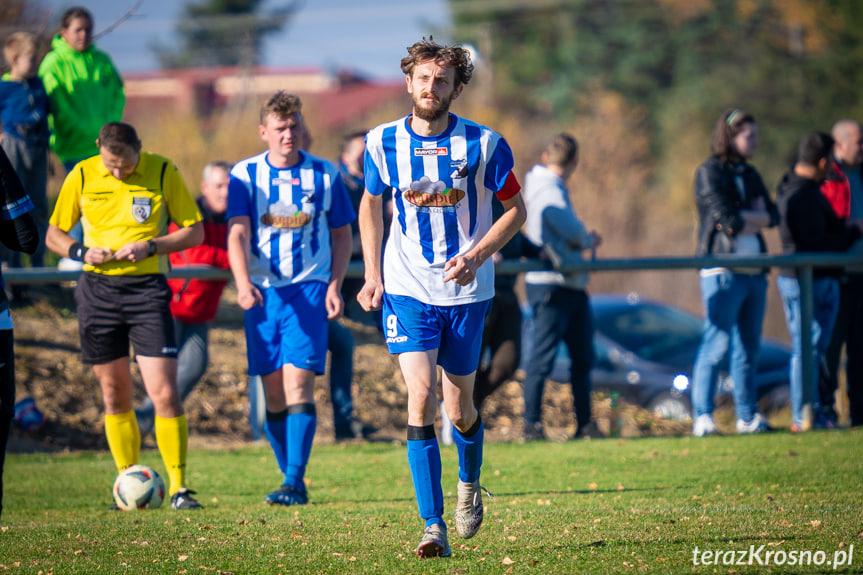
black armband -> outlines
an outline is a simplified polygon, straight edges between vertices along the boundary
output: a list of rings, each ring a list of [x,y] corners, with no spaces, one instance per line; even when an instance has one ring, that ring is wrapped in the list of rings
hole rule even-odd
[[[76,261],[83,262],[86,254],[89,248],[85,247],[81,242],[74,242],[70,247],[68,253],[69,258]]]
[[[148,251],[148,256],[151,257],[157,254],[157,245],[155,241],[151,239],[147,241]]]

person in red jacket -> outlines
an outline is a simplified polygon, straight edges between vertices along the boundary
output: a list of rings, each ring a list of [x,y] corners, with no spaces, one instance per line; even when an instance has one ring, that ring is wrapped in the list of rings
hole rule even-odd
[[[839,308],[830,343],[825,354],[825,369],[819,382],[819,393],[822,412],[820,415],[828,427],[835,427],[838,418],[834,406],[835,393],[838,387],[838,376],[842,348],[845,347],[847,360],[845,368],[850,421],[852,426],[863,426],[863,271],[858,267],[845,269],[839,279]],[[821,192],[828,200],[839,218],[845,220],[863,219],[863,126],[855,120],[845,119],[836,122],[832,128],[834,168],[833,173],[821,186]],[[858,254],[863,247],[860,241],[850,250]]]
[[[167,281],[173,293],[171,308],[179,350],[177,381],[181,402],[189,395],[205,372],[208,364],[208,335],[209,325],[216,315],[220,298],[227,280],[173,279]],[[227,249],[227,192],[231,165],[225,162],[210,162],[203,170],[200,196],[196,201],[203,218],[205,238],[202,244],[193,248],[170,254],[171,265],[175,268],[197,265],[207,265],[223,269],[229,269]],[[153,429],[154,409],[152,402],[147,397],[135,411],[142,437]]]

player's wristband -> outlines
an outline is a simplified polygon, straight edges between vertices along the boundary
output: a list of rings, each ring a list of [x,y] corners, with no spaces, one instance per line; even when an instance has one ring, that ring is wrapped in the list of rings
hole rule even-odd
[[[74,242],[70,247],[68,253],[69,258],[76,261],[83,262],[86,254],[89,248],[85,247],[81,242]]]
[[[148,251],[148,256],[151,257],[157,254],[157,245],[155,241],[151,239],[147,241]]]

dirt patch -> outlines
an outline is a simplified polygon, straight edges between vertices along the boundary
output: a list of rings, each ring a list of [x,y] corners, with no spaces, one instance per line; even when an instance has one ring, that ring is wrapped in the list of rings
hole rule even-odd
[[[69,287],[40,290],[28,304],[13,304],[16,341],[16,371],[19,393],[29,391],[46,417],[46,423],[39,431],[28,433],[14,428],[10,447],[12,451],[107,449],[103,426],[101,394],[91,369],[80,363],[78,330]],[[192,447],[222,447],[251,441],[248,395],[249,391],[241,310],[234,305],[233,294],[229,291],[224,298],[214,328],[210,333],[210,368],[185,403]],[[404,441],[406,426],[406,391],[396,358],[388,354],[378,331],[373,327],[345,320],[356,341],[353,387],[355,417],[378,430],[370,439],[382,441]],[[518,377],[504,386],[484,403],[483,413],[488,441],[509,441],[517,439],[521,432],[522,395]],[[543,417],[549,437],[563,439],[571,436],[575,430],[570,387],[549,382],[544,396]],[[689,425],[660,419],[651,413],[623,404],[618,411],[622,436],[673,435],[686,433]],[[327,375],[318,378],[315,395],[319,415],[316,442],[333,442],[333,427]],[[594,394],[594,417],[601,429],[608,429],[610,409],[607,397]],[[133,365],[136,402],[144,396],[143,387]],[[152,435],[144,439],[145,445],[155,445]]]

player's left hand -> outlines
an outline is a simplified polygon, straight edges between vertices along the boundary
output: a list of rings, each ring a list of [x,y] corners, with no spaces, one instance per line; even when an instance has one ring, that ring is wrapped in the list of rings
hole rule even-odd
[[[453,280],[460,286],[466,286],[476,280],[476,263],[473,258],[467,256],[458,256],[446,262],[444,266],[444,270],[449,272],[444,278],[444,283]]]
[[[337,286],[334,288],[332,283],[326,294],[325,302],[327,313],[327,320],[334,320],[340,317],[344,311],[344,301]]]

